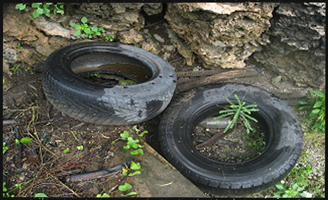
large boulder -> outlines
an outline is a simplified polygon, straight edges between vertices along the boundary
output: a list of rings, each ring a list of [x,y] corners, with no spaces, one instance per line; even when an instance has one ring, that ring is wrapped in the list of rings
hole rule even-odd
[[[298,86],[309,86],[320,89],[325,89],[325,56],[326,52],[325,29],[325,3],[282,3],[277,9],[272,20],[272,26],[269,32],[270,36],[270,44],[263,48],[263,50],[254,54],[255,60],[268,69],[273,71],[280,75],[284,80],[292,80]]]
[[[269,29],[272,16],[272,12],[276,4],[272,3],[179,3],[175,4],[169,4],[165,18],[168,22],[171,29],[176,32],[183,42],[189,45],[190,50],[200,58],[205,67],[214,68],[241,68],[245,67],[245,60],[256,51],[261,50],[261,47],[269,42],[267,35],[263,34]],[[192,62],[188,62],[187,65],[192,65]]]

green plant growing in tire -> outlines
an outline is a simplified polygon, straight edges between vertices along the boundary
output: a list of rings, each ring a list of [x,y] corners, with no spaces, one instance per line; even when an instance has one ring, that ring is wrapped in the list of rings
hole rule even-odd
[[[84,38],[87,36],[90,38],[97,37],[97,36],[101,36],[101,34],[105,32],[105,29],[102,27],[96,27],[98,26],[88,24],[88,20],[85,16],[81,18],[81,20],[82,24],[70,23],[70,26],[78,30],[75,31],[75,36],[81,37]]]
[[[229,108],[224,109],[219,111],[219,116],[214,118],[217,119],[231,117],[232,117],[232,121],[227,125],[224,131],[225,134],[229,129],[233,129],[233,128],[239,119],[245,126],[246,128],[246,133],[249,134],[253,129],[248,121],[251,120],[255,122],[258,122],[255,118],[251,117],[251,112],[256,112],[260,110],[256,108],[258,106],[255,104],[246,105],[246,102],[241,102],[237,94],[234,95],[234,96],[238,103],[239,104],[235,104],[228,99],[229,98],[225,99],[229,102],[230,105]]]
[[[299,101],[300,106],[299,109],[301,111],[309,111],[308,116],[310,119],[310,123],[312,127],[313,130],[320,130],[324,132],[325,130],[325,94],[321,92],[313,90],[309,90],[307,94],[307,99],[309,100],[303,100]]]

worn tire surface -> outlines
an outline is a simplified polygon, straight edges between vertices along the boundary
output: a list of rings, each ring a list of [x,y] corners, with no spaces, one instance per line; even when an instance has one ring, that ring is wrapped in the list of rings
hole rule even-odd
[[[207,192],[219,195],[234,195],[238,196],[260,191],[274,185],[275,183],[284,178],[296,163],[301,153],[303,142],[303,133],[297,118],[290,107],[283,101],[269,93],[261,89],[248,85],[230,84],[220,85],[216,84],[190,90],[175,98],[163,115],[159,127],[159,141],[163,154],[177,169],[197,185],[202,188]],[[256,117],[259,121],[266,129],[266,147],[261,155],[241,163],[226,163],[212,160],[204,156],[192,145],[191,134],[195,126],[207,117],[218,115],[217,104],[226,104],[227,97],[234,102],[234,94],[238,95],[242,101],[251,104],[255,102],[260,110]]]
[[[71,117],[89,123],[108,125],[123,125],[139,123],[150,119],[158,115],[167,107],[173,95],[176,85],[176,75],[174,70],[171,65],[159,57],[151,53],[139,48],[127,45],[123,45],[118,43],[96,42],[86,42],[70,45],[60,49],[52,53],[47,59],[44,65],[43,78],[43,87],[46,97],[54,107]],[[117,85],[109,87],[86,81],[73,72],[71,68],[76,68],[80,65],[86,67],[99,66],[107,64],[118,64],[132,64],[145,69],[151,72],[151,76],[149,80],[136,85],[122,86]]]

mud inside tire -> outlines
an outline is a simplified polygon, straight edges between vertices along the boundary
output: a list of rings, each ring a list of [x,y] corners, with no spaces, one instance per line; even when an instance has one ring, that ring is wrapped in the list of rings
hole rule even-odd
[[[248,194],[260,191],[272,186],[280,180],[284,178],[296,163],[301,153],[303,142],[303,135],[301,127],[296,116],[286,102],[259,88],[247,85],[227,83],[229,84],[217,84],[196,88],[188,91],[176,97],[162,116],[159,128],[159,141],[163,154],[178,170],[206,192],[213,194],[227,196],[236,196]],[[227,104],[227,97],[234,102],[234,94],[238,95],[240,99],[248,104],[252,104],[256,103],[260,110],[255,116],[266,130],[265,136],[267,143],[265,148],[262,154],[249,160],[243,162],[231,163],[222,162],[210,159],[198,152],[192,144],[191,134],[196,126],[203,120],[218,113],[217,104]]]
[[[169,103],[176,87],[176,75],[172,66],[161,58],[151,53],[139,48],[127,45],[123,45],[118,43],[100,42],[86,42],[82,43],[74,44],[62,48],[52,53],[47,59],[44,65],[43,76],[43,89],[47,98],[54,107],[71,117],[84,122],[106,125],[125,125],[139,123],[155,117],[163,111]],[[76,71],[89,71],[96,67],[102,66],[107,64],[133,65],[134,69],[126,68],[122,70],[138,77],[138,72],[142,71],[147,74],[146,78],[141,78],[139,84],[124,86],[117,85],[111,86],[106,86],[95,83],[91,83],[79,77]]]

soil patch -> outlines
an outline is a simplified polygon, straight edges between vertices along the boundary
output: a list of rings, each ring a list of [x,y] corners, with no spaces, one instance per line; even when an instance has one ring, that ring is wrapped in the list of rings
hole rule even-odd
[[[214,129],[204,128],[198,125],[194,130],[193,135],[193,143],[200,153],[209,158],[218,161],[232,163],[240,162],[244,162],[257,156],[261,155],[265,147],[265,134],[258,124],[253,123],[251,126],[256,130],[251,132],[248,134],[246,133],[246,129],[243,124],[237,124],[235,128],[231,131],[224,133],[224,129]],[[196,146],[201,144],[216,134],[222,134],[224,137],[217,140],[214,144],[210,144],[200,148]]]

